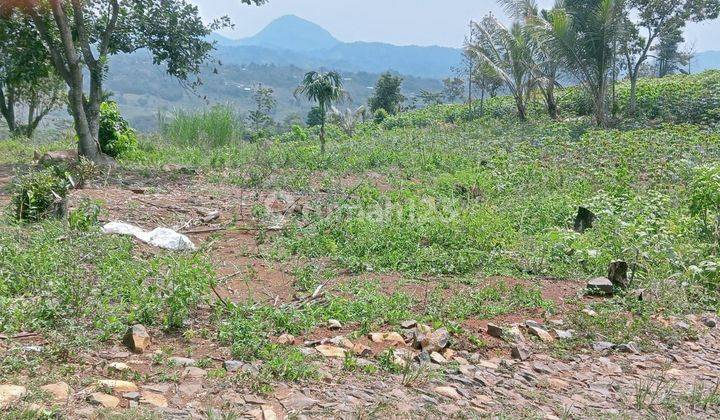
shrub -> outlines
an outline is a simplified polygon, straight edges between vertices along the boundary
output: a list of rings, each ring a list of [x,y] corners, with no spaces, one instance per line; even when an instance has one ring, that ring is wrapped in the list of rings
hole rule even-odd
[[[389,113],[384,109],[382,108],[378,108],[374,113],[374,121],[379,124],[389,117]]]
[[[71,229],[85,232],[90,231],[93,227],[98,225],[98,221],[101,209],[100,205],[96,202],[85,199],[80,204],[77,209],[70,212],[68,216],[68,222]]]
[[[66,209],[65,199],[71,184],[67,176],[61,177],[52,168],[39,171],[31,172],[16,179],[13,186],[13,195],[11,204],[13,216],[18,222],[37,222],[49,217],[64,217]]]
[[[110,101],[101,103],[100,114],[100,119],[99,140],[102,152],[113,157],[117,157],[137,149],[138,145],[138,141],[135,131],[130,127],[128,122],[121,116],[117,103]]]

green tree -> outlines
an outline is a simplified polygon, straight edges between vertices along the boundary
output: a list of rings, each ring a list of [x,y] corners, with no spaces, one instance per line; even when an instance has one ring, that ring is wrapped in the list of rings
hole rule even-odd
[[[443,80],[443,90],[442,94],[444,98],[447,102],[451,103],[455,102],[458,98],[462,97],[464,93],[464,88],[465,84],[462,78],[458,77],[451,77]]]
[[[554,119],[559,118],[559,110],[557,100],[555,96],[555,89],[559,84],[560,63],[558,59],[540,38],[536,36],[535,26],[545,24],[548,16],[548,10],[540,10],[536,0],[499,0],[505,8],[509,15],[523,24],[523,30],[527,33],[533,57],[527,63],[536,80],[536,85],[543,95],[549,115]]]
[[[503,79],[505,86],[513,96],[520,120],[527,120],[527,106],[532,90],[535,86],[536,80],[531,70],[531,63],[533,59],[532,45],[528,35],[519,22],[514,23],[510,28],[506,28],[493,15],[488,15],[480,21],[472,23],[472,43],[466,47],[483,62],[489,66]]]
[[[203,23],[197,7],[182,0],[35,0],[31,1],[5,0],[0,5],[0,14],[6,15],[11,11],[18,12],[32,23],[32,29],[54,68],[69,88],[69,105],[79,140],[78,148],[81,155],[99,163],[107,162],[98,140],[100,124],[100,107],[103,96],[103,82],[108,72],[108,57],[116,54],[129,53],[142,49],[148,50],[152,54],[155,64],[165,64],[168,73],[188,86],[195,86],[199,81],[191,81],[191,76],[199,72],[201,64],[208,59],[214,45],[206,39],[214,30],[229,25],[229,18],[219,19],[207,25]],[[262,4],[266,0],[240,0],[246,4]],[[85,83],[85,74],[89,76],[89,83]]]
[[[271,88],[264,87],[260,84],[255,90],[253,97],[256,105],[255,109],[249,112],[248,120],[256,133],[262,132],[266,130],[274,124],[273,119],[271,115],[277,104],[277,101],[274,96],[274,90]]]
[[[401,104],[405,101],[405,97],[401,94],[401,88],[403,80],[400,76],[396,76],[388,71],[380,76],[376,84],[373,95],[369,100],[370,109],[373,114],[379,109],[384,109],[388,114],[393,115],[399,112]]]
[[[538,20],[534,29],[548,51],[560,62],[563,67],[579,80],[592,98],[596,124],[605,125],[607,121],[607,101],[611,72],[614,60],[614,43],[621,24],[622,11],[620,0],[565,0],[547,13],[545,19]]]
[[[31,137],[43,118],[53,110],[62,106],[66,101],[62,83],[56,75],[32,28],[32,24],[10,9],[0,16],[0,112],[7,124],[12,135],[20,135]],[[26,117],[23,122],[18,113],[21,106],[26,112]]]
[[[650,57],[651,52],[658,50],[665,40],[664,46],[666,55],[665,59],[678,57],[667,53],[673,51],[667,47],[674,46],[676,53],[678,45],[682,42],[682,30],[689,21],[697,22],[717,18],[720,11],[720,0],[627,0],[625,8],[620,39],[620,51],[624,59],[627,73],[630,81],[630,94],[628,114],[635,115],[637,107],[637,82],[643,65]]]
[[[422,89],[417,95],[417,99],[421,101],[424,106],[438,105],[443,103],[444,94],[441,92],[433,92]]]
[[[325,154],[325,128],[328,110],[332,107],[333,103],[342,100],[348,96],[343,87],[342,79],[339,73],[333,71],[325,73],[311,71],[306,74],[302,82],[295,91],[295,96],[304,95],[310,101],[317,103],[318,112],[320,120],[320,133],[321,153]]]

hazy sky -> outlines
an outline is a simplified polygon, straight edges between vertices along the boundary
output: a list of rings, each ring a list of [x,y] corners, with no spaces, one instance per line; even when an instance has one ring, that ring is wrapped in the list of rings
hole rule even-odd
[[[502,12],[494,0],[269,0],[269,4],[259,7],[242,5],[239,0],[190,0],[199,5],[204,17],[210,18],[228,14],[236,26],[235,31],[224,33],[236,39],[253,35],[274,19],[287,14],[294,14],[321,25],[342,41],[378,41],[401,45],[437,45],[457,47],[461,46],[470,18],[477,19],[491,11],[501,16]],[[697,51],[720,50],[720,21],[690,26],[686,35],[687,42],[694,44]],[[555,0],[538,0],[542,7],[550,7]]]

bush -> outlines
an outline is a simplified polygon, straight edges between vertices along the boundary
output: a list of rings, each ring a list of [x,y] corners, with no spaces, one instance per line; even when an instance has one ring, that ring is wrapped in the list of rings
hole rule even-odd
[[[101,210],[99,203],[84,199],[76,209],[70,212],[68,216],[68,222],[71,229],[78,231],[88,232],[99,223],[99,217]]]
[[[52,168],[33,172],[17,178],[13,186],[13,195],[11,203],[12,215],[17,221],[34,223],[49,217],[64,217],[66,210],[66,197],[71,184],[67,176],[61,177]]]
[[[379,124],[386,120],[389,116],[389,113],[384,109],[382,108],[378,108],[374,113],[374,121]]]
[[[121,116],[117,103],[110,101],[101,103],[100,114],[100,119],[99,140],[102,152],[113,157],[118,157],[137,149],[138,145],[138,141],[135,131],[130,127],[128,122]]]

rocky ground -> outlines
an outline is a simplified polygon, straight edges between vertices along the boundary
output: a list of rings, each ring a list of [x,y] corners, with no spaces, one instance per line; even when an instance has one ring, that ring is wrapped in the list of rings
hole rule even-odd
[[[7,363],[14,361],[25,366],[20,375],[0,375],[0,408],[11,418],[254,418],[261,419],[302,418],[620,418],[656,417],[669,418],[706,418],[720,416],[720,335],[714,315],[706,314],[679,319],[652,318],[653,323],[682,332],[683,340],[657,340],[642,350],[634,343],[608,343],[599,337],[583,346],[565,344],[584,332],[575,330],[566,317],[575,306],[565,308],[567,301],[589,302],[596,298],[585,296],[585,283],[538,280],[544,297],[553,301],[559,310],[550,316],[537,311],[521,312],[489,320],[470,319],[459,327],[472,332],[481,342],[469,347],[455,332],[407,320],[396,329],[387,328],[359,336],[357,326],[332,321],[303,337],[280,335],[273,341],[298,347],[319,375],[312,381],[266,383],[257,379],[263,362],[249,363],[233,360],[230,350],[213,339],[210,307],[201,308],[194,316],[189,334],[179,335],[137,325],[121,340],[111,340],[97,345],[64,349],[64,363],[48,363],[43,355],[53,346],[53,337],[32,332],[0,337],[0,352]],[[239,188],[205,183],[181,176],[170,180],[157,179],[157,186],[131,178],[75,192],[73,199],[89,198],[103,200],[106,221],[121,220],[149,228],[166,225],[187,234],[197,243],[204,245],[221,281],[215,291],[217,299],[239,302],[250,296],[279,305],[295,303],[292,274],[284,262],[270,263],[258,256],[260,245],[252,228],[227,230],[228,225],[251,218],[252,209],[260,204],[269,210],[278,229],[289,212],[329,211],[329,192],[312,196],[294,196],[289,193],[246,191]],[[389,289],[399,287],[420,298],[434,285],[397,285],[392,274],[379,277]],[[237,274],[250,268],[255,272],[253,281],[236,281]],[[510,284],[523,284],[519,279],[493,279]],[[157,252],[139,244],[139,253]],[[599,317],[591,309],[585,309],[585,317]],[[342,275],[325,286],[347,280]],[[462,288],[447,293],[463,293]]]

